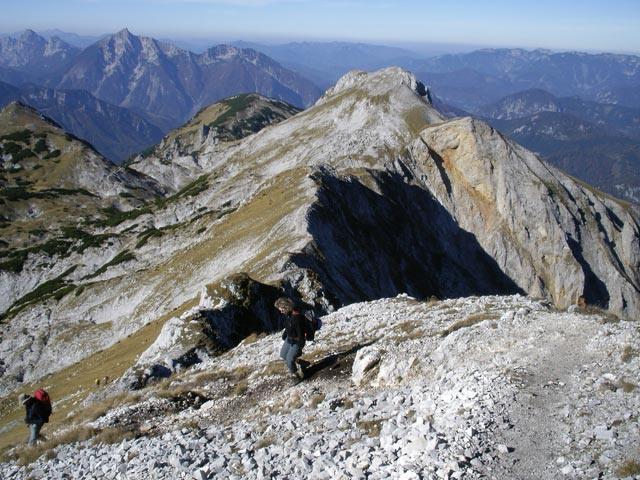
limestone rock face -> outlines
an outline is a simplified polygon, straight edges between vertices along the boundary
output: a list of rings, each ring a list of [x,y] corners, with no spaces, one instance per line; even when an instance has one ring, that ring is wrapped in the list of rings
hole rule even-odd
[[[640,280],[639,247],[640,216],[637,208],[606,196],[577,182],[520,147],[504,139],[499,133],[480,121],[463,118],[425,129],[411,147],[411,167],[417,184],[424,186],[451,214],[460,228],[473,234],[502,271],[529,295],[551,298],[559,308],[565,308],[581,299],[588,304],[596,305],[630,318],[637,315]]]

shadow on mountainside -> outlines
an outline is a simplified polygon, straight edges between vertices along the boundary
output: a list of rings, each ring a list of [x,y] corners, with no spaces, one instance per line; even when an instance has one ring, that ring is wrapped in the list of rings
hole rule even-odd
[[[417,186],[408,184],[401,175],[387,172],[368,172],[370,178],[343,177],[321,169],[314,174],[314,180],[319,186],[318,199],[308,215],[309,231],[315,241],[292,259],[297,266],[317,271],[327,293],[345,304],[393,296],[403,293],[422,299],[433,297],[454,298],[476,295],[525,293],[499,267],[495,261],[480,245],[474,235],[461,229],[449,212],[433,198],[429,192]],[[366,181],[376,184],[374,188],[364,185]]]

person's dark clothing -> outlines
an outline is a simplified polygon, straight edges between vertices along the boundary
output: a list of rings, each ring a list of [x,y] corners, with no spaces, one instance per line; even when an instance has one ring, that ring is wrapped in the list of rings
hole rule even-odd
[[[284,330],[282,338],[292,344],[299,345],[302,349],[305,344],[305,319],[303,314],[297,311],[294,311],[288,314],[283,314],[284,318]]]
[[[34,397],[29,397],[25,404],[26,411],[25,423],[29,424],[30,433],[30,437],[28,442],[30,446],[34,446],[39,438],[41,438],[40,431],[43,425],[49,421],[50,412],[46,405]]]
[[[297,375],[296,359],[302,355],[302,350],[305,344],[305,327],[303,314],[296,311],[287,314],[283,314],[284,320],[284,331],[282,335],[284,342],[280,352],[280,356],[285,362],[291,374]]]
[[[26,410],[25,423],[31,424],[34,423],[39,424],[37,423],[43,424],[48,422],[50,413],[45,405],[40,401],[33,397],[31,397],[26,401],[25,406]]]

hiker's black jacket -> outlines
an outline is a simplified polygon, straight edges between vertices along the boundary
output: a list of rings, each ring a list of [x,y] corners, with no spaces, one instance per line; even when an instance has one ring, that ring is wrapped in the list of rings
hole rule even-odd
[[[284,320],[284,325],[285,329],[283,335],[283,340],[286,340],[293,344],[296,344],[303,348],[305,344],[305,319],[303,314],[297,311],[294,311],[288,314],[283,314]]]
[[[25,423],[29,424],[38,423],[42,424],[48,422],[50,413],[47,408],[42,402],[35,398],[31,396],[25,404],[26,412]]]

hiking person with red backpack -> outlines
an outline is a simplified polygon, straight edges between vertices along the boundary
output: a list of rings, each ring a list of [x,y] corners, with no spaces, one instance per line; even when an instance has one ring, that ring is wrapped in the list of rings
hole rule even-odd
[[[18,399],[20,404],[24,405],[26,409],[25,422],[29,425],[30,431],[30,435],[28,443],[31,446],[35,446],[38,439],[43,438],[40,432],[43,425],[48,422],[52,411],[50,398],[47,392],[42,389],[37,389],[33,396],[24,393],[19,395]]]
[[[295,304],[293,299],[282,297],[277,299],[274,305],[284,317],[284,331],[282,335],[283,343],[280,353],[280,357],[284,360],[295,384],[305,377],[305,371],[301,368],[298,374],[298,365],[296,361],[302,354],[306,339],[306,319],[302,312],[295,309]]]

